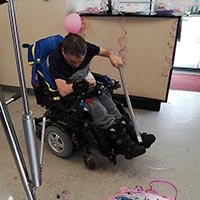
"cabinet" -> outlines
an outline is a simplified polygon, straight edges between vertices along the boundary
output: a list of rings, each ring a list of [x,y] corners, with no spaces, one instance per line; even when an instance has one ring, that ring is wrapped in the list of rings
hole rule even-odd
[[[124,49],[121,53],[125,59],[124,76],[125,74],[127,88],[131,96],[152,100],[155,100],[159,102],[166,102],[168,93],[169,84],[171,76],[171,72],[174,53],[174,48],[176,41],[176,37],[179,18],[175,17],[152,17],[150,16],[146,17],[142,16],[138,17],[130,16],[95,16],[83,16],[86,27],[84,31],[85,37],[86,40],[117,51],[124,48]],[[93,71],[103,74],[107,74],[110,76],[120,80],[118,71],[111,66],[107,59],[97,57],[91,62],[91,67]],[[121,94],[124,92],[119,90],[116,93]]]

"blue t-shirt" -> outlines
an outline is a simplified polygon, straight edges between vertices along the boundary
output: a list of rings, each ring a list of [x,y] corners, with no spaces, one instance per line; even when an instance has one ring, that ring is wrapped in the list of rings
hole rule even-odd
[[[65,60],[62,54],[61,47],[61,45],[55,50],[50,54],[49,59],[49,68],[50,76],[51,76],[53,80],[58,79],[62,79],[67,81],[68,83],[70,76],[79,70],[83,69],[85,66],[86,68],[94,56],[99,54],[100,48],[100,47],[95,45],[88,42],[86,42],[87,44],[87,53],[85,57],[83,62],[76,68],[72,68]]]

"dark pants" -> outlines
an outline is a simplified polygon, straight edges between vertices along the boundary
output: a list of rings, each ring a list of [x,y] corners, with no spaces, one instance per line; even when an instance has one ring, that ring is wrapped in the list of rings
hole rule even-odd
[[[93,102],[88,104],[86,104],[86,106],[91,114],[92,118],[93,121],[98,128],[103,129],[107,129],[112,126],[116,119],[120,119],[122,116],[116,106],[112,99],[111,95],[107,92],[103,92],[100,96],[94,97],[93,98]]]

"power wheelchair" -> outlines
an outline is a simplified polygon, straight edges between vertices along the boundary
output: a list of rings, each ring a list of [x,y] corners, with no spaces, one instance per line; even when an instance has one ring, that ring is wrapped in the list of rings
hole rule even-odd
[[[84,105],[90,102],[90,97],[95,94],[99,95],[103,90],[107,90],[109,87],[109,92],[112,93],[113,89],[120,87],[119,83],[115,80],[110,80],[109,78],[109,83],[101,82],[100,90],[92,91],[87,91],[84,81],[78,79],[77,88],[82,91],[77,94],[62,98],[57,92],[50,92],[46,86],[42,77],[39,76],[41,86],[34,90],[36,98],[38,104],[45,108],[47,110],[42,117],[35,119],[36,131],[37,137],[41,138],[42,124],[42,120],[45,115],[47,121],[45,127],[45,140],[47,145],[52,153],[59,157],[64,158],[69,157],[73,150],[81,149],[84,157],[84,162],[87,167],[92,169],[96,167],[97,161],[96,156],[91,153],[90,150],[94,149],[104,156],[108,158],[111,163],[116,164],[117,162],[116,157],[119,153],[115,148],[115,144],[109,137],[107,133],[102,130],[98,129],[92,122],[91,117]],[[115,101],[117,107],[124,116],[128,117],[128,115],[125,111],[123,105],[119,102]],[[94,75],[97,80],[102,75]],[[88,92],[85,94],[84,90]]]
[[[91,169],[95,168],[97,164],[97,157],[91,153],[91,149],[94,149],[107,158],[112,164],[117,164],[117,155],[121,154],[115,143],[108,135],[105,131],[98,129],[92,122],[91,117],[85,105],[90,102],[92,95],[101,95],[102,92],[107,91],[112,95],[114,90],[120,87],[119,82],[106,76],[94,73],[93,75],[97,81],[97,86],[92,91],[83,79],[76,80],[73,85],[75,93],[64,98],[60,96],[52,80],[51,80],[46,62],[47,57],[52,50],[55,49],[62,40],[62,36],[51,36],[47,38],[42,39],[35,43],[35,45],[23,44],[23,48],[28,48],[28,60],[32,67],[32,82],[37,104],[47,109],[43,116],[39,118],[35,118],[35,128],[37,137],[41,138],[42,129],[44,131],[44,137],[47,145],[52,153],[61,158],[65,158],[71,155],[72,151],[78,149],[82,151],[84,158],[84,162],[87,167]],[[120,102],[113,100],[115,103],[122,116],[130,121],[129,116]],[[46,118],[45,127],[43,127],[43,119]],[[47,51],[42,48],[48,46]],[[36,55],[32,55],[34,49]],[[29,58],[31,53],[31,59]],[[131,128],[131,121],[130,126]]]

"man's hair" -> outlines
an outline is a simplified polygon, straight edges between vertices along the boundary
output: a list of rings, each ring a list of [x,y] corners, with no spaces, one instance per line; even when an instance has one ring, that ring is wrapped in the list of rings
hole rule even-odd
[[[77,57],[81,57],[86,55],[87,51],[87,45],[85,41],[82,37],[77,34],[68,33],[70,34],[66,35],[64,40],[62,44],[62,48],[64,49],[64,53],[67,54],[72,55]]]

